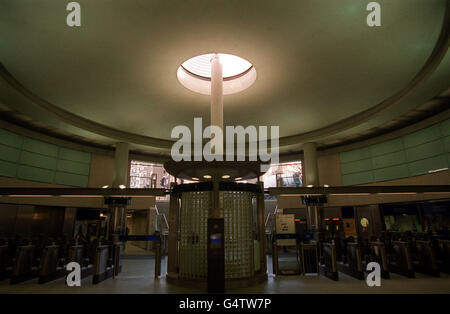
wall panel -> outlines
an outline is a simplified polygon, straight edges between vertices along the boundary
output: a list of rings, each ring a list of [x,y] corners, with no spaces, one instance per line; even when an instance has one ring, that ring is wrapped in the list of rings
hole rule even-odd
[[[84,187],[88,186],[91,157],[90,153],[74,150],[15,134],[6,130],[0,129],[0,176],[10,177],[40,182]]]
[[[404,178],[424,174],[438,170],[448,169],[450,165],[450,120],[446,120],[429,127],[395,139],[349,151],[339,153],[343,185],[354,185],[371,183]]]

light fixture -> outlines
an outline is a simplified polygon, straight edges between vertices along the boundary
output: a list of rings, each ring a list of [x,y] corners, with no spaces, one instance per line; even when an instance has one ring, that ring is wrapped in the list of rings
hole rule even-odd
[[[230,175],[224,175],[223,174],[222,179],[229,179],[230,177]]]
[[[104,189],[109,188],[109,185],[105,185],[101,187]]]
[[[308,189],[309,188],[313,187],[313,185],[307,185]]]
[[[239,177],[235,178],[235,181],[239,181],[242,180],[242,177]]]
[[[234,55],[222,53],[217,53],[219,56],[223,71],[222,70],[223,80],[223,94],[226,95],[237,93],[246,89],[252,85],[256,80],[256,71],[253,65],[247,60]],[[206,95],[211,95],[211,60],[215,53],[208,53],[197,56],[191,58],[182,63],[178,69],[177,76],[180,83],[185,87],[195,92]]]
[[[326,188],[330,186],[326,184],[323,186],[326,187]]]
[[[429,170],[428,173],[433,173],[449,170],[449,168],[447,167],[445,168],[436,169],[432,170]]]
[[[120,190],[121,189],[125,189],[127,187],[124,185],[119,185]]]
[[[240,57],[233,55],[221,53],[218,53],[223,69],[223,77],[224,79],[236,76],[241,74],[249,70],[252,66],[252,64],[246,60]],[[211,78],[211,60],[215,54],[213,53],[208,53],[191,58],[184,62],[181,66],[187,71],[195,75],[205,78]]]
[[[197,181],[201,180],[200,179],[196,177],[192,177],[192,180]]]
[[[204,175],[203,178],[207,179],[211,179],[213,177],[210,175]]]

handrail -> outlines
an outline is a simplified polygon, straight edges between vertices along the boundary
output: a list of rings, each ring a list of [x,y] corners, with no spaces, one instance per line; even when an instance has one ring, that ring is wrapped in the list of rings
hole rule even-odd
[[[155,208],[157,215],[157,216],[160,221],[162,226],[163,221],[165,225],[166,226],[164,226],[167,231],[169,231],[169,227],[167,219],[164,213],[161,213],[159,212],[157,204],[155,202]],[[162,229],[161,232],[162,234]],[[161,217],[162,215],[162,219]]]
[[[269,213],[267,216],[265,224],[265,227],[266,231],[269,223],[270,220],[271,224],[271,228],[273,225],[273,218],[276,214],[276,213],[278,210],[278,205],[276,205],[273,212]]]

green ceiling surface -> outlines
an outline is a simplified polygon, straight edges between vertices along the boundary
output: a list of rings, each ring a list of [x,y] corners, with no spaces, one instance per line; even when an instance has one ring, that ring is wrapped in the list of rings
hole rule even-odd
[[[194,117],[204,117],[204,125],[209,124],[209,98],[186,89],[177,81],[176,70],[182,62],[193,56],[214,51],[235,54],[252,62],[257,70],[257,81],[247,91],[224,97],[225,125],[280,125],[280,136],[288,136],[321,128],[373,107],[398,91],[411,81],[429,57],[438,39],[444,16],[446,0],[379,0],[382,7],[382,27],[368,27],[366,23],[368,1],[342,0],[223,0],[143,1],[139,0],[79,1],[82,9],[82,27],[72,28],[65,25],[67,2],[50,0],[31,1],[23,0],[1,0],[0,5],[0,61],[17,80],[38,96],[73,114],[127,132],[169,140],[173,126],[181,125],[192,126]],[[67,123],[35,106],[0,82],[0,100],[9,107],[52,127],[90,139],[113,143]],[[445,67],[438,80],[424,82],[427,88],[416,93],[406,102],[400,104],[392,119],[413,109],[448,88],[449,68]],[[376,115],[371,122],[373,127],[387,121],[384,115]]]

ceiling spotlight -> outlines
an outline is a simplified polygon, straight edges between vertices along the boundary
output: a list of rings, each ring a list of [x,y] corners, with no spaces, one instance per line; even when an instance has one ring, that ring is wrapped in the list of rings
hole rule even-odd
[[[239,177],[235,178],[235,181],[239,181],[242,180],[242,177]]]
[[[120,190],[121,189],[125,189],[127,187],[124,185],[119,185]]]
[[[192,177],[192,180],[195,181],[199,181],[200,179],[196,177]]]
[[[325,184],[324,187],[329,187],[329,185]]]
[[[101,187],[104,189],[109,188],[109,185],[105,185]]]
[[[313,185],[307,185],[308,189],[309,188],[313,187]]]
[[[203,178],[207,179],[211,179],[213,177],[210,175],[204,175]]]
[[[229,179],[230,177],[230,175],[224,175],[223,174],[222,179]]]

